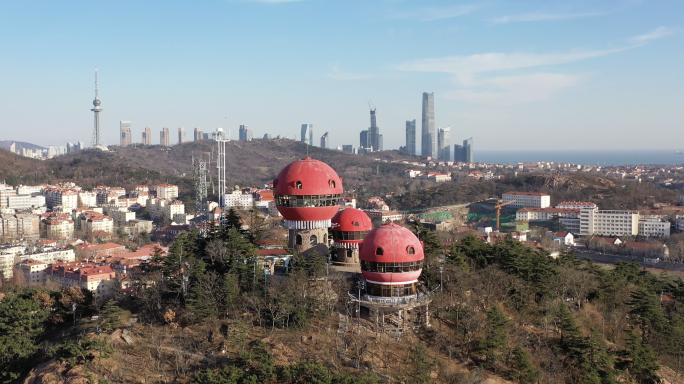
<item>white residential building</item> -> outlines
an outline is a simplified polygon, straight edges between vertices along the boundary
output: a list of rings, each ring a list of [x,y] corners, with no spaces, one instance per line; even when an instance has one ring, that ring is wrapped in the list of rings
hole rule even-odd
[[[636,236],[639,232],[639,215],[637,211],[617,210],[582,209],[580,212],[580,235],[618,236],[625,236],[623,235]]]
[[[131,220],[135,220],[136,217],[135,212],[131,212],[124,208],[118,209],[113,209],[109,211],[109,216],[113,219],[115,224],[121,226],[128,224]]]
[[[253,207],[253,196],[250,194],[225,194],[225,207]]]
[[[179,196],[178,186],[174,185],[166,184],[156,185],[157,198],[162,199],[175,199]]]
[[[95,192],[83,191],[79,191],[78,196],[78,198],[80,206],[85,207],[96,207],[97,205],[97,195],[99,195]]]
[[[45,196],[39,195],[18,195],[14,196],[9,196],[7,200],[7,207],[13,209],[19,210],[34,207],[40,207],[46,205],[46,200]]]
[[[638,224],[638,231],[640,235],[649,236],[670,236],[670,231],[671,225],[669,221],[663,221],[658,218],[646,218],[640,217]]]
[[[46,187],[42,185],[36,186],[29,186],[21,185],[16,188],[16,194],[19,195],[27,195],[40,194],[43,190]]]
[[[78,189],[64,189],[60,187],[49,187],[43,190],[43,194],[45,195],[47,207],[52,208],[59,206],[61,206],[63,211],[70,211],[73,209],[78,207]]]
[[[596,204],[595,203],[587,202],[565,201],[566,202],[562,202],[555,207],[557,208],[578,209],[596,209],[598,208]]]
[[[516,212],[516,221],[551,221],[558,218],[560,224],[564,226],[565,230],[575,233],[580,233],[580,209],[560,208],[522,208]]]
[[[26,259],[16,264],[14,273],[24,273],[25,281],[29,284],[41,284],[46,282],[46,273],[45,273],[48,268],[48,263],[38,261],[30,259]]]
[[[41,237],[48,239],[69,239],[73,237],[74,231],[74,222],[69,214],[58,213],[55,213],[44,216],[39,224]]]
[[[534,192],[507,192],[502,195],[503,204],[504,203],[510,202],[515,200],[516,201],[508,205],[513,208],[523,208],[527,207],[534,208],[546,208],[550,207],[550,196],[542,193]]]

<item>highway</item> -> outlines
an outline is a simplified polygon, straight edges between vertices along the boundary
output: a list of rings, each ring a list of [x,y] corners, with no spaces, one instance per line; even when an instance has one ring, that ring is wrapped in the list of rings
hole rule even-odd
[[[684,273],[684,263],[675,263],[662,261],[662,260],[655,263],[649,262],[644,262],[644,257],[638,257],[604,254],[598,253],[581,248],[577,248],[577,253],[581,259],[588,259],[600,264],[609,264],[614,265],[621,261],[629,262],[633,260],[638,262],[643,267],[650,269],[654,269],[679,272],[680,273]]]

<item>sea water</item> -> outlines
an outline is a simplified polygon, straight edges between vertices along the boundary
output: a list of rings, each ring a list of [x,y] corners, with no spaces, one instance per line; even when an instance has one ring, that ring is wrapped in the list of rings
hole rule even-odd
[[[528,151],[516,150],[482,150],[474,152],[476,162],[500,164],[510,164],[530,162],[548,162],[606,166],[617,165],[641,165],[656,164],[673,165],[684,164],[684,154],[676,154],[677,150],[671,150],[532,150]]]

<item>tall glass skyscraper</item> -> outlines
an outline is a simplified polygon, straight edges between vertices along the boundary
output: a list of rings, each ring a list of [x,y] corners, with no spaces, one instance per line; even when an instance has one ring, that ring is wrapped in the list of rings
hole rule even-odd
[[[473,139],[472,137],[468,139],[463,141],[464,154],[465,156],[466,162],[470,163],[474,163],[473,143]]]
[[[448,126],[443,128],[439,128],[438,135],[438,160],[451,161],[450,133],[450,127]]]
[[[406,121],[406,153],[413,155],[417,154],[416,153],[416,121],[415,119],[411,121]]]
[[[365,148],[369,148],[370,146],[370,137],[369,130],[362,130],[360,133],[360,147]]]
[[[247,126],[249,125],[240,125],[239,130],[239,140],[244,141],[251,141],[253,137],[252,134],[253,136],[252,130]]]
[[[128,146],[132,144],[131,129],[131,121],[120,121],[120,146],[123,147]]]
[[[375,108],[370,110],[371,125],[368,131],[369,133],[369,147],[373,147],[373,151],[377,151],[382,150],[380,142],[380,138],[379,129],[376,119],[377,117]]]
[[[328,132],[324,132],[326,133],[321,137],[320,142],[321,149],[322,148],[329,148],[329,134]]]
[[[454,145],[454,161],[458,162],[469,163],[474,163],[473,142],[473,137],[463,141],[463,145]]]
[[[301,131],[301,142],[307,143],[308,145],[313,146],[313,125],[311,124],[302,124]]]
[[[435,151],[435,129],[434,106],[434,93],[430,93],[424,92],[422,102],[422,130],[421,155],[434,157]]]

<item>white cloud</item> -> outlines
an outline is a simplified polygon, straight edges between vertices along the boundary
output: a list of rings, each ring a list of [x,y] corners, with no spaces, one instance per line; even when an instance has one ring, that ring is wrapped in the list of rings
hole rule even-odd
[[[490,53],[432,59],[420,59],[396,65],[395,69],[402,71],[425,72],[440,72],[454,75],[453,81],[459,89],[448,93],[447,97],[454,99],[475,103],[509,104],[542,100],[550,98],[562,90],[579,84],[582,77],[578,75],[541,72],[537,73],[513,74],[502,76],[488,76],[487,73],[506,71],[518,71],[533,68],[566,64],[616,53],[631,48],[544,54],[516,53]]]
[[[358,74],[349,73],[339,70],[338,66],[333,66],[330,73],[326,76],[336,80],[357,80],[369,78],[374,77],[370,75]]]
[[[248,0],[252,2],[269,3],[281,3],[290,2],[303,1],[301,0]]]
[[[620,52],[630,48],[620,48],[618,49],[551,54],[505,53],[489,53],[466,56],[453,56],[435,59],[422,59],[411,61],[397,65],[395,69],[402,71],[431,72],[440,72],[464,75],[496,71],[564,64]]]
[[[452,18],[469,14],[476,10],[479,6],[475,5],[457,5],[457,6],[438,8],[421,8],[411,11],[391,14],[391,17],[405,19],[416,19],[426,21],[431,21]]]
[[[630,41],[635,44],[640,44],[650,40],[663,38],[674,34],[674,30],[672,28],[668,28],[663,26],[661,26],[650,32],[645,34],[632,37]]]
[[[538,13],[528,13],[530,14],[512,15],[508,15],[490,20],[496,24],[501,24],[513,22],[522,22],[543,21],[568,19],[599,16],[602,13],[578,13],[560,14]]]
[[[497,77],[476,80],[470,84],[470,87],[446,93],[446,98],[467,102],[489,104],[512,104],[544,100],[550,98],[562,90],[579,84],[581,76],[576,75],[552,73],[534,73],[525,75]]]

